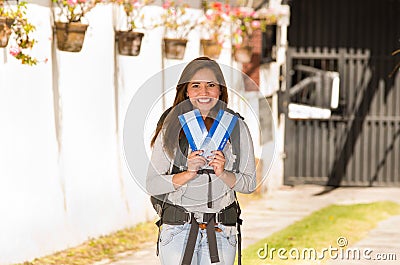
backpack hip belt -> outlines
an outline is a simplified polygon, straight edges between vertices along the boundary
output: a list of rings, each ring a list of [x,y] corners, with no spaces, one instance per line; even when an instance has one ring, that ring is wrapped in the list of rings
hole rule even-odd
[[[183,207],[166,203],[165,203],[161,218],[157,224],[159,227],[163,224],[180,225],[187,223],[191,223],[188,239],[182,261],[181,265],[190,265],[192,260],[193,255],[199,229],[199,224],[196,219],[194,213],[187,212]],[[210,255],[211,263],[216,263],[220,261],[218,251],[215,230],[216,223],[220,223],[226,226],[235,226],[243,221],[239,218],[240,212],[236,201],[217,213],[203,213],[203,219],[201,224],[206,224],[206,230]],[[240,229],[238,225],[238,231],[240,234]],[[157,243],[158,245],[159,239]]]
[[[191,223],[191,219],[194,218],[190,212],[188,212],[182,207],[166,203],[165,207],[163,210],[162,219],[162,223],[164,224],[177,225],[181,225],[185,223]],[[238,218],[236,201],[228,206],[220,211],[221,212],[215,213],[203,214],[203,218],[202,223],[207,223],[210,214],[215,216],[214,218],[216,223],[220,223],[226,226],[235,226]]]

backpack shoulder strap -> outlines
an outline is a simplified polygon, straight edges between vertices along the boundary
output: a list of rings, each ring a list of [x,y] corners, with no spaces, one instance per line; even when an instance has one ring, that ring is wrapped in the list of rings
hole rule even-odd
[[[230,139],[231,137],[232,148],[233,154],[237,156],[233,165],[233,170],[235,173],[239,172],[240,158],[240,126],[239,122],[237,122],[231,134]],[[243,118],[239,113],[232,110],[228,108],[228,109],[225,110],[239,118],[239,119],[244,120],[244,116]]]
[[[172,107],[169,107],[168,109],[164,111],[162,115],[160,117],[157,123],[157,127],[162,125],[164,122],[166,118],[172,109]]]
[[[171,172],[171,174],[174,174],[182,172],[184,170],[183,167],[186,163],[188,152],[189,147],[188,142],[188,141],[184,135],[182,135],[179,140],[179,146],[180,152],[179,150],[177,151],[174,159],[173,166]]]

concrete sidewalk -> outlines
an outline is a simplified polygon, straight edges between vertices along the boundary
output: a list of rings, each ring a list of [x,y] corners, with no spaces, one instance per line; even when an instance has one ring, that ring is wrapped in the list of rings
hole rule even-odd
[[[310,185],[305,185],[292,188],[284,188],[267,194],[262,199],[250,202],[242,211],[242,218],[244,221],[242,228],[242,243],[243,249],[256,242],[308,215],[312,212],[331,204],[346,204],[363,203],[386,200],[390,200],[400,203],[400,188],[340,188],[332,190],[326,190],[326,187]],[[400,256],[400,232],[394,233],[400,228],[400,217],[398,216],[383,222],[362,241],[358,243],[360,247],[370,247],[376,249],[375,253],[397,253],[397,261],[389,262],[385,260],[384,264],[399,264]],[[150,242],[141,250],[122,257],[119,261],[110,263],[102,262],[102,264],[113,265],[125,265],[150,264],[159,265],[160,263],[155,254],[155,242]],[[347,260],[328,263],[333,265],[342,264],[376,264],[372,262],[364,260],[360,263],[351,263]],[[380,246],[378,242],[383,242]],[[385,249],[381,249],[384,245]]]
[[[326,264],[329,265],[362,265],[366,264],[370,265],[393,264],[400,264],[400,216],[393,216],[381,222],[375,229],[371,230],[365,238],[353,245],[348,247],[360,254],[355,255],[352,253],[343,255],[341,259],[333,260]]]

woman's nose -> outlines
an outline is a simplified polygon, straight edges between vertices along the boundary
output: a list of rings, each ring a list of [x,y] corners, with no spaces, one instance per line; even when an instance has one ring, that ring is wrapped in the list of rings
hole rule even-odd
[[[208,90],[207,88],[207,84],[205,83],[200,83],[200,87],[199,92],[201,94],[207,94]]]

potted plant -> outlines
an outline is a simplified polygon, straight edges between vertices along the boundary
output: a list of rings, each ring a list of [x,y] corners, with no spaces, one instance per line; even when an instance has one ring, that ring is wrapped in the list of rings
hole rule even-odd
[[[204,1],[204,15],[200,23],[201,29],[201,45],[203,50],[203,54],[207,56],[215,59],[219,58],[221,52],[222,46],[225,41],[227,37],[226,31],[229,24],[230,19],[229,15],[230,11],[230,6],[227,4],[223,4],[220,2],[212,2]]]
[[[85,14],[88,12],[98,3],[97,0],[52,0],[55,5],[54,10],[56,14],[56,20],[55,24],[56,32],[57,46],[59,50],[64,51],[73,52],[77,52],[81,51],[83,44],[88,24],[85,20]]]
[[[238,7],[231,10],[231,17],[233,24],[232,45],[233,55],[236,61],[243,63],[247,63],[251,61],[252,52],[251,39],[254,31],[257,30],[266,31],[268,26],[277,23],[278,17],[285,15],[284,10],[282,14],[270,9],[264,8],[256,12],[252,8],[244,7]]]
[[[116,41],[118,41],[118,50],[121,55],[135,56],[139,56],[142,40],[144,34],[143,30],[147,30],[153,28],[157,26],[155,23],[149,22],[145,20],[145,16],[144,7],[152,3],[154,0],[116,0],[117,7],[119,11],[123,10],[123,15],[122,17],[123,25],[118,25],[119,29],[116,30]]]
[[[233,55],[236,61],[243,63],[247,63],[251,61],[252,52],[251,39],[254,30],[260,29],[261,25],[260,21],[257,20],[256,13],[253,9],[245,7],[239,7],[232,9],[231,16],[233,24],[232,45]]]
[[[9,1],[5,0],[0,0],[0,48],[5,48],[9,43],[10,36],[13,36],[11,46],[9,51],[12,56],[21,61],[22,64],[34,65],[37,64],[38,60],[30,55],[29,52],[35,44],[36,40],[31,36],[35,30],[35,26],[30,23],[27,19],[26,14],[26,2],[20,2],[15,6],[10,5]]]
[[[164,50],[166,58],[171,59],[183,59],[186,47],[188,34],[194,29],[197,24],[197,20],[193,20],[192,16],[187,12],[188,5],[180,1],[181,2],[170,1],[168,0],[164,2],[163,7],[164,11],[161,17],[164,28],[164,36],[163,40],[164,44]]]

